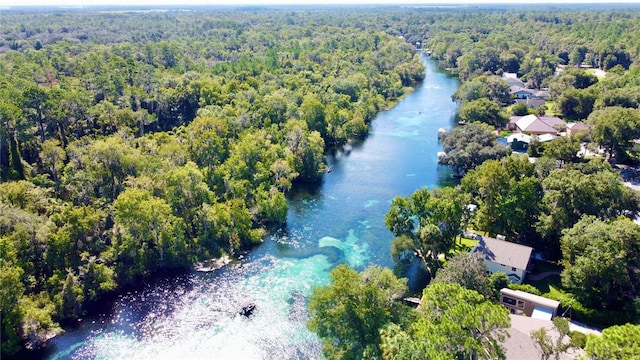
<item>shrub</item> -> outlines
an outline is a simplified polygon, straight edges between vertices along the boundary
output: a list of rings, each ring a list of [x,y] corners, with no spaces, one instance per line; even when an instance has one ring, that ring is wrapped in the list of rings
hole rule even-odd
[[[531,285],[527,284],[518,284],[510,283],[507,288],[514,290],[518,290],[530,293],[536,295],[540,296],[542,295],[540,291],[538,289]]]
[[[587,339],[586,335],[584,333],[577,331],[569,331],[569,336],[573,345],[582,349],[585,347]]]

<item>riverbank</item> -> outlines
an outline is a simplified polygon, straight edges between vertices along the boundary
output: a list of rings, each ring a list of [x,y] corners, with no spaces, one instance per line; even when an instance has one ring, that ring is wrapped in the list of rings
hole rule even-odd
[[[210,272],[221,269],[223,267],[231,263],[234,260],[228,255],[224,255],[224,256],[207,260],[194,264],[193,270],[199,272]]]
[[[438,69],[434,60],[425,59],[426,79],[392,108],[380,112],[371,122],[369,135],[327,155],[332,170],[320,183],[298,185],[288,196],[289,208],[286,227],[273,232],[241,259],[203,264],[204,269],[226,264],[216,270],[204,272],[192,271],[180,276],[169,276],[153,285],[124,294],[103,312],[104,318],[85,321],[76,329],[52,339],[51,358],[56,360],[82,358],[123,359],[189,358],[260,359],[277,357],[283,359],[319,359],[322,353],[322,344],[306,325],[308,317],[306,298],[313,287],[327,284],[329,271],[338,264],[345,263],[358,270],[371,265],[393,267],[390,248],[392,235],[383,224],[391,200],[397,195],[408,196],[418,188],[442,186],[452,179],[450,169],[438,166],[436,153],[442,150],[436,136],[438,127],[452,127],[456,104],[451,101],[451,94],[456,91],[459,82]],[[237,315],[239,306],[247,302],[254,303],[260,310],[248,318]]]

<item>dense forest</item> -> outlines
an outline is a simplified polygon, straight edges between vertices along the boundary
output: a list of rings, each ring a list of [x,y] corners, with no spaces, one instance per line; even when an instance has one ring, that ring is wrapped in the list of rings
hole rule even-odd
[[[366,134],[374,114],[393,105],[423,78],[424,68],[416,48],[425,48],[447,69],[464,82],[454,99],[460,103],[460,114],[489,146],[484,158],[465,163],[450,160],[466,174],[459,187],[434,191],[418,191],[415,199],[393,200],[398,216],[388,218],[388,227],[402,240],[394,253],[414,246],[435,275],[440,266],[438,255],[446,251],[463,225],[464,205],[470,200],[479,205],[473,227],[542,249],[565,264],[567,288],[576,290],[578,304],[602,312],[618,323],[639,318],[637,265],[640,258],[638,227],[623,217],[634,217],[639,211],[637,195],[623,186],[619,176],[607,161],[575,159],[575,143],[558,142],[537,149],[547,156],[534,165],[491,149],[495,141],[487,127],[504,125],[510,97],[499,77],[504,72],[516,73],[533,88],[550,88],[554,111],[567,119],[591,122],[594,128],[590,141],[607,149],[616,162],[634,163],[632,140],[639,137],[640,13],[637,8],[608,11],[521,8],[360,8],[351,12],[343,9],[196,9],[189,11],[3,10],[0,26],[0,271],[3,356],[14,354],[22,347],[33,348],[85,313],[87,304],[161,270],[190,268],[196,262],[243,250],[260,241],[268,229],[287,222],[287,193],[296,182],[318,182],[325,172],[324,151]],[[435,305],[426,307],[422,319],[398,309],[389,300],[404,284],[379,268],[361,276],[339,266],[333,279],[345,278],[380,298],[379,309],[360,342],[350,343],[349,321],[340,329],[341,339],[333,341],[334,329],[316,319],[309,325],[328,341],[326,349],[339,357],[382,356],[393,358],[401,351],[437,354],[443,349],[413,347],[425,333],[433,334],[430,344],[440,343],[457,321],[438,316],[441,299],[451,294],[481,308],[498,332],[478,341],[459,356],[476,355],[489,346],[498,357],[504,312],[473,291],[448,284],[428,287],[424,294]],[[470,309],[463,302],[447,304],[449,313],[462,315]],[[607,70],[607,78],[598,81],[579,66]],[[312,314],[328,315],[312,298]],[[334,301],[342,295],[327,290],[323,299]],[[378,290],[370,289],[369,278],[381,280]],[[451,134],[451,150],[464,137]],[[585,246],[592,234],[598,234],[598,242]],[[559,65],[568,67],[560,76],[554,76]],[[419,227],[407,224],[418,216]]]
[[[286,193],[296,181],[313,182],[320,180],[325,169],[323,158],[326,147],[341,145],[350,138],[366,134],[368,123],[377,112],[390,106],[423,77],[424,67],[414,48],[397,37],[372,29],[324,24],[320,14],[240,11],[216,13],[137,13],[67,12],[3,13],[0,66],[0,118],[1,210],[0,221],[2,296],[2,353],[11,355],[23,344],[32,348],[56,332],[59,325],[82,316],[86,303],[159,270],[190,267],[196,262],[240,250],[260,241],[268,226],[285,223],[287,211]]]

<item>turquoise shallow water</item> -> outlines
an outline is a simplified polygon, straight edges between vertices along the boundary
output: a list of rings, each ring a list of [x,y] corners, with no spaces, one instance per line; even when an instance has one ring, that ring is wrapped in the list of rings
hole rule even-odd
[[[313,359],[321,355],[321,346],[315,335],[306,329],[306,297],[314,286],[327,284],[330,269],[343,262],[359,270],[369,265],[392,266],[389,247],[393,236],[384,228],[384,216],[396,194],[406,196],[422,186],[432,188],[450,180],[450,170],[437,166],[437,130],[442,127],[452,127],[455,108],[450,96],[458,86],[457,81],[437,71],[434,60],[426,59],[427,75],[423,83],[393,109],[379,114],[372,124],[371,133],[367,138],[329,156],[327,160],[332,169],[318,186],[297,190],[290,200],[287,228],[266,238],[264,243],[244,259],[213,273],[196,273],[166,278],[119,298],[103,316],[83,320],[77,330],[67,332],[52,341],[47,359]],[[237,315],[239,308],[249,300],[257,305],[257,312],[249,318]]]

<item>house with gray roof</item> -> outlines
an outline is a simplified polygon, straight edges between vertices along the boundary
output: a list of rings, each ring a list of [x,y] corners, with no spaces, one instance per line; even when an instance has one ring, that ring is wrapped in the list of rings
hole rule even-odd
[[[512,86],[524,87],[524,82],[518,78],[518,77],[517,73],[504,72],[502,75],[502,79],[511,87]]]
[[[489,274],[496,272],[502,272],[506,274],[511,282],[522,284],[528,270],[533,251],[531,247],[488,237],[479,236],[477,245],[472,249],[471,253],[479,253],[486,263]]]
[[[537,109],[541,107],[546,104],[546,100],[544,99],[528,98],[524,98],[526,99],[515,99],[514,103],[517,104],[524,104],[530,109]]]

